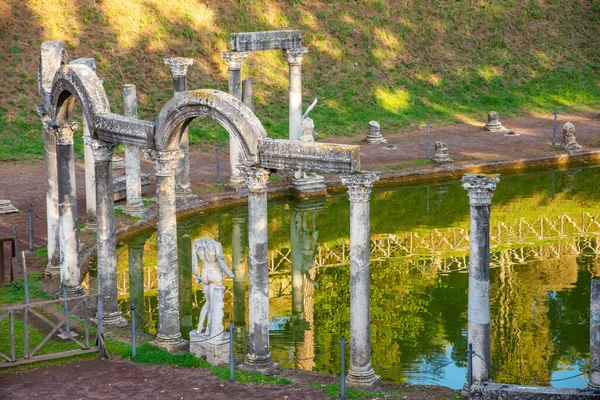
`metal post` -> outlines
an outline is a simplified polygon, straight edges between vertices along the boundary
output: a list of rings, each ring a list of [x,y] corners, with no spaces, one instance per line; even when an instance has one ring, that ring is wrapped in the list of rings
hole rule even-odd
[[[468,352],[467,350],[468,358],[467,382],[468,388],[467,386],[468,400],[472,399],[471,398],[471,387],[473,382],[472,371],[472,364],[473,350],[472,345],[470,342],[468,345]]]
[[[553,130],[553,134],[552,145],[554,146],[556,143],[557,122],[557,110],[555,110],[553,114],[554,115]]]
[[[103,334],[103,298],[102,296],[98,296],[97,311],[97,328],[98,334],[99,336]]]
[[[19,266],[18,253],[19,255],[18,248],[17,230],[15,226],[13,229],[14,248],[15,264],[14,268],[15,268],[14,272],[14,276],[15,280],[18,275]]]
[[[134,300],[132,297],[130,301],[131,321],[131,330],[132,342],[131,347],[132,345],[132,358],[136,358],[136,314],[135,316],[136,309],[134,304]]]
[[[341,377],[340,375],[341,383],[341,395],[340,399],[342,400],[346,400],[346,381],[345,372],[346,368],[345,363],[345,346],[346,344],[344,335],[342,335],[341,342],[340,341],[341,347]]]
[[[28,323],[28,310],[26,307],[23,311],[23,316],[24,330],[23,334],[24,344],[24,358],[27,359],[29,358],[29,346]],[[27,272],[26,261],[24,252],[22,252],[23,262],[24,287],[25,293],[25,301],[27,305],[30,303],[30,299],[29,292]]]
[[[232,319],[231,321],[230,319],[229,329],[230,341],[229,352],[230,350],[229,361],[229,381],[230,383],[234,383],[234,330],[235,330]]]
[[[30,302],[29,290],[28,283],[27,269],[26,265],[25,252],[22,252],[23,264],[24,285],[24,287],[26,304],[29,304]]]
[[[0,283],[4,283],[5,277],[4,278],[5,272],[4,251],[4,241],[0,241]]]
[[[427,128],[427,149],[426,156],[429,161],[430,157],[430,124],[428,121]]]
[[[221,175],[220,156],[220,144],[217,144],[216,148],[217,166],[217,184],[221,184]]]
[[[34,238],[33,229],[33,208],[31,203],[29,206],[29,217],[28,215],[29,221],[29,249],[28,253],[33,255],[33,242]]]
[[[65,300],[64,303],[64,312],[65,318],[68,314],[68,310],[67,293],[67,287],[63,282],[62,290],[63,288],[63,296]],[[70,326],[69,321],[70,317],[65,320],[65,330],[66,328],[65,336],[69,337],[71,336],[70,331]]]

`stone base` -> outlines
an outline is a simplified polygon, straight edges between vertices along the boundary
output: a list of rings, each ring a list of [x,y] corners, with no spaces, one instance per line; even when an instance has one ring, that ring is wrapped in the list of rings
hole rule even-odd
[[[116,312],[114,313],[104,313],[103,320],[103,324],[104,326],[125,327],[128,325],[128,321],[124,318],[122,316],[120,312]]]
[[[247,355],[244,362],[238,365],[238,369],[244,371],[257,372],[261,373],[266,376],[270,376],[275,375],[281,372],[281,366],[277,363],[273,362],[273,360],[269,358],[269,362],[255,362],[249,360]]]
[[[316,195],[326,194],[326,186],[324,183],[324,177],[317,175],[313,175],[298,179],[294,178],[291,183],[291,188],[293,192],[301,197],[305,194]]]
[[[59,265],[55,266],[48,264],[45,270],[45,277],[49,279],[61,278],[60,277],[60,267]]]
[[[445,165],[453,163],[453,160],[448,156],[444,157],[437,157],[432,158],[432,162],[436,165],[438,166]]]
[[[598,384],[593,383],[592,381],[589,381],[587,386],[588,390],[592,391],[596,393],[600,393],[600,383]]]
[[[13,213],[19,212],[18,209],[11,204],[10,200],[0,200],[0,214],[4,214]]]
[[[560,146],[562,150],[566,151],[569,155],[577,155],[585,153],[585,150],[583,150],[582,146],[577,144],[569,147],[561,146],[563,145]]]
[[[197,330],[192,330],[190,333],[190,352],[194,354],[198,357],[204,359],[213,366],[219,366],[229,364],[229,359],[230,353],[229,349],[230,345],[230,340],[229,333],[225,332],[219,337],[206,341],[207,337],[197,332]]]
[[[375,136],[367,135],[367,136],[363,141],[364,143],[369,144],[387,144],[388,142],[383,136],[379,135],[380,136]]]
[[[347,384],[352,387],[357,388],[368,391],[376,391],[380,389],[382,380],[379,376],[375,375],[374,371],[370,368],[366,371],[355,371],[351,368],[348,372],[346,379]]]
[[[472,399],[485,400],[500,399],[511,400],[509,399],[522,400],[541,400],[545,399],[552,400],[565,400],[598,398],[598,393],[592,390],[572,389],[558,388],[547,386],[531,386],[508,384],[502,384],[490,382],[485,382],[478,384],[472,384],[471,389]],[[461,392],[463,398],[467,399],[467,392],[465,387]]]
[[[164,349],[171,353],[177,354],[181,354],[189,351],[189,343],[180,336],[177,338],[164,338],[158,337],[154,340],[152,344],[157,347]]]
[[[81,287],[82,286],[78,286],[76,287],[67,287],[67,297],[69,298],[81,296],[85,295],[85,293]],[[61,287],[55,292],[56,298],[63,298],[63,287],[61,284]]]
[[[501,132],[503,133],[509,131],[500,124],[494,125],[490,125],[486,124],[483,128],[484,131],[495,133],[496,132]]]
[[[126,204],[123,208],[124,213],[143,219],[146,218],[146,213],[147,211],[145,207],[141,201],[140,200],[140,204],[136,204],[132,205]]]

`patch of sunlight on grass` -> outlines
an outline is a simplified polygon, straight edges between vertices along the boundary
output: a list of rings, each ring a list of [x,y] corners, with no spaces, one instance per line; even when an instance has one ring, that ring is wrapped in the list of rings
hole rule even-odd
[[[316,31],[318,28],[317,22],[315,17],[312,13],[305,10],[302,10],[301,19],[302,24],[303,24],[311,28],[311,29]]]
[[[341,20],[346,23],[350,24],[354,24],[355,22],[355,20],[349,14],[345,13],[341,16]]]
[[[409,92],[401,88],[393,89],[389,89],[381,87],[377,87],[374,92],[377,102],[381,108],[387,111],[394,113],[399,113],[409,108],[410,96]]]
[[[120,0],[104,0],[100,5],[103,15],[107,18],[109,27],[112,31],[116,32],[117,44],[122,48],[130,49],[144,37],[155,37],[159,27],[159,22],[154,12],[148,7],[140,1],[134,0],[123,2]]]
[[[402,44],[396,37],[396,36],[387,30],[379,28],[376,28],[374,32],[376,43],[373,54],[383,67],[388,68],[393,68],[398,56],[402,54],[404,49]]]
[[[414,77],[419,80],[430,83],[432,85],[437,87],[441,85],[442,80],[437,74],[427,73],[415,73]]]
[[[162,12],[163,14],[171,23],[176,24],[182,21],[188,24],[193,29],[204,33],[216,31],[215,15],[214,10],[209,7],[198,0],[175,0],[165,1],[159,0],[155,2],[158,10]]]
[[[37,15],[38,22],[42,25],[44,33],[43,40],[62,40],[70,44],[75,46],[79,44],[78,36],[81,29],[80,21],[77,15],[78,10],[74,0],[29,0],[29,6],[32,12]]]
[[[285,29],[290,26],[290,22],[286,14],[282,12],[276,3],[271,1],[252,2],[253,13],[260,23],[267,25],[273,29]]]
[[[278,50],[274,50],[270,51],[266,51],[256,52],[246,59],[244,63],[249,69],[251,76],[260,77],[261,84],[271,87],[287,87],[288,83],[288,66],[287,57]],[[225,78],[227,75],[227,68],[225,68],[224,73]],[[227,64],[223,61],[222,61],[225,65]]]
[[[484,66],[480,68],[479,67],[478,74],[488,82],[491,82],[494,77],[501,75],[501,72],[495,67]]]
[[[313,47],[335,59],[339,61],[342,57],[342,52],[340,46],[332,41],[329,36],[322,35],[324,36],[317,36],[313,42],[311,43]]]

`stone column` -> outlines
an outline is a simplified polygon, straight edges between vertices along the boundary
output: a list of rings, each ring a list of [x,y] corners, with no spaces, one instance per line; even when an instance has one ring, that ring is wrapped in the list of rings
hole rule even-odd
[[[158,213],[157,219],[158,265],[158,334],[154,343],[158,346],[173,352],[183,351],[187,350],[187,342],[183,340],[180,330],[179,311],[179,290],[176,211],[175,177],[177,165],[183,156],[183,151],[178,150],[174,151],[152,151],[151,154],[154,162],[156,178]]]
[[[234,302],[234,317],[233,319],[235,326],[245,327],[246,302],[245,295],[246,268],[245,259],[245,240],[244,238],[247,233],[246,226],[246,216],[239,214],[231,214],[232,232],[232,271],[234,274],[233,282]]]
[[[68,296],[72,297],[84,294],[81,285],[81,274],[79,260],[78,217],[76,189],[75,166],[73,143],[73,134],[79,125],[73,121],[55,126],[54,130],[56,145],[57,167],[59,226],[59,241],[61,265],[61,283],[67,287]]]
[[[348,189],[350,204],[350,350],[350,365],[347,378],[348,383],[360,387],[374,389],[378,387],[381,381],[380,377],[375,374],[371,366],[370,319],[370,197],[373,184],[379,179],[378,173],[366,172],[341,177],[341,181]]]
[[[140,236],[128,244],[128,261],[130,293],[130,299],[133,299],[134,305],[139,313],[143,315],[145,311],[144,300],[144,248],[146,240],[151,236],[151,232]]]
[[[104,297],[104,324],[109,325],[124,326],[128,323],[120,314],[118,302],[117,276],[116,237],[114,209],[114,202],[112,168],[112,160],[114,144],[93,139],[92,148],[95,164],[95,175],[97,179],[96,185],[97,213],[97,247],[98,269],[98,292]]]
[[[298,49],[290,49],[286,50],[289,66],[289,140],[300,140],[302,133],[301,123],[302,121],[302,63],[303,55],[307,53],[308,49],[303,47]]]
[[[490,380],[490,373],[488,365],[491,361],[490,356],[490,291],[489,287],[490,275],[489,271],[490,253],[490,208],[492,195],[499,180],[498,176],[488,176],[481,174],[465,174],[462,179],[462,187],[468,191],[470,203],[470,243],[469,266],[468,315],[468,343],[473,344],[473,351],[479,356],[474,356],[472,362],[473,382],[478,383]]]
[[[140,150],[137,146],[126,145],[125,155],[126,181],[126,202],[125,211],[129,214],[143,218],[145,215],[145,208],[142,199],[141,170],[140,161]],[[125,84],[123,87],[124,115],[133,118],[137,118],[137,105],[136,86],[132,84]]]
[[[60,266],[61,262],[60,253],[59,215],[58,198],[57,164],[56,147],[56,140],[53,126],[51,124],[51,118],[44,114],[42,120],[44,131],[45,158],[46,164],[46,191],[47,235],[48,263],[45,272],[46,276],[53,278],[60,276]]]
[[[600,365],[600,279],[591,279],[590,302],[590,369]],[[600,391],[600,370],[596,370],[591,373],[589,379],[588,388],[596,391]]]
[[[244,363],[244,368],[259,371],[265,374],[273,374],[279,369],[279,365],[273,362],[269,349],[269,298],[268,275],[268,227],[267,204],[267,184],[269,176],[269,171],[258,167],[247,167],[243,166],[240,170],[248,190],[249,274],[249,332],[250,348]]]
[[[186,128],[180,140],[179,149],[183,151],[183,157],[179,162],[177,166],[176,191],[176,196],[177,200],[181,200],[188,201],[197,197],[191,192],[190,183],[190,173],[189,134]],[[187,58],[177,57],[164,59],[164,63],[170,67],[173,79],[174,89],[175,93],[183,92],[187,90],[187,68],[193,64],[193,59]]]
[[[242,101],[241,71],[243,60],[248,56],[248,52],[222,52],[221,55],[227,62],[229,75],[229,94]],[[239,168],[240,166],[240,161],[241,149],[239,145],[233,137],[230,137],[230,184],[236,188],[240,187],[243,183]]]
[[[242,81],[242,102],[249,108],[254,112],[254,105],[253,82],[253,77],[249,77]]]
[[[305,233],[303,230],[303,223],[306,217],[306,212],[299,211],[295,205],[291,205],[290,231],[290,235],[292,278],[292,320],[298,319],[303,320],[304,308],[304,287],[303,264],[303,245]]]

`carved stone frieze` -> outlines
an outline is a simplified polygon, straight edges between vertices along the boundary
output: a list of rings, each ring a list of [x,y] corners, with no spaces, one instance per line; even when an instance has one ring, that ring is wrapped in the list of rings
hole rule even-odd
[[[189,66],[193,65],[194,60],[190,58],[175,57],[173,58],[167,58],[163,60],[165,65],[169,65],[173,77],[185,77],[187,73],[187,70]]]
[[[265,191],[268,180],[270,175],[270,171],[266,169],[258,167],[240,166],[240,172],[245,184],[250,192],[258,192]]]
[[[227,51],[221,53],[222,58],[226,60],[229,70],[241,70],[243,61],[248,56],[248,52],[237,52]]]
[[[288,63],[294,65],[301,65],[302,63],[303,55],[307,53],[308,49],[304,47],[299,47],[301,48],[287,49],[286,51],[288,58]]]
[[[373,184],[379,180],[379,174],[375,172],[360,172],[355,174],[339,177],[342,184],[348,187],[348,193],[351,202],[369,202]]]
[[[55,126],[53,132],[55,136],[56,140],[56,145],[60,145],[64,146],[69,145],[73,145],[73,135],[75,131],[79,128],[79,123],[75,122],[70,122],[66,123],[59,124]]]

